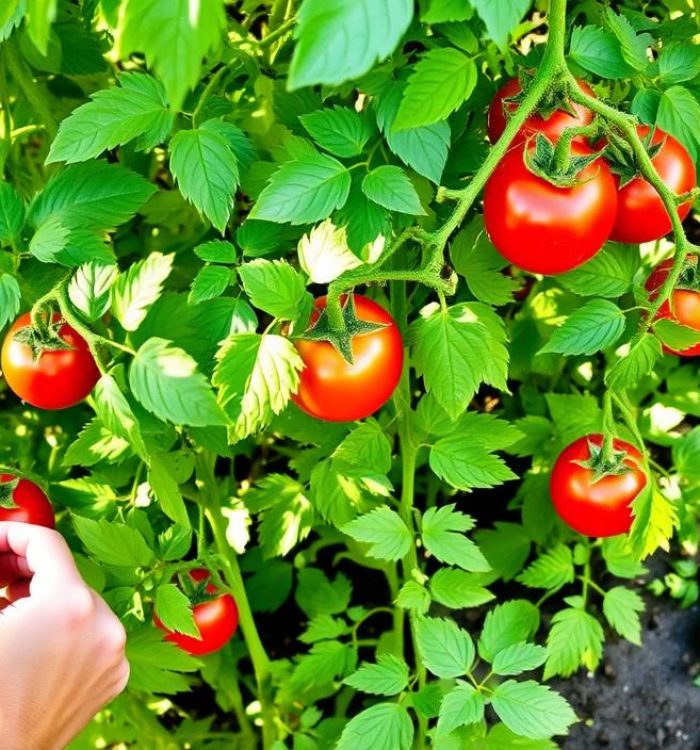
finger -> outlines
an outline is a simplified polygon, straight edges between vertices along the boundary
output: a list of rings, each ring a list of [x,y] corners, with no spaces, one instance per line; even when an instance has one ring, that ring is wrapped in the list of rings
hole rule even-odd
[[[11,552],[0,553],[0,586],[3,586],[19,578],[27,578],[32,576],[25,559]]]
[[[10,602],[14,602],[20,599],[29,597],[31,584],[30,580],[23,579],[11,582],[7,587],[7,598]]]
[[[47,528],[24,523],[0,522],[0,554],[10,552],[25,560],[27,573],[32,577],[31,593],[55,592],[63,582],[81,580],[67,544],[60,534]]]
[[[6,599],[7,598],[0,597],[0,612],[7,607],[10,606],[11,602]]]

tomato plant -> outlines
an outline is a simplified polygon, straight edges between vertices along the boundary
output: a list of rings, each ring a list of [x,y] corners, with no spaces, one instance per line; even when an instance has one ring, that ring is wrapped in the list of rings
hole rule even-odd
[[[606,725],[599,705],[582,697],[604,670],[614,673],[620,640],[645,648],[647,591],[691,605],[700,529],[700,349],[696,164],[700,155],[698,3],[577,0],[353,0],[213,0],[175,4],[166,0],[6,0],[0,9],[0,370],[0,516],[53,524],[67,540],[82,576],[118,615],[128,633],[129,685],[68,748],[191,748],[195,750],[429,750],[594,747],[606,731],[611,747],[643,747],[669,725],[694,738],[696,714],[666,696],[640,711],[619,691],[619,713],[658,722],[642,739],[640,726]],[[688,666],[671,662],[685,647],[668,649],[669,673],[692,684]],[[634,671],[637,696],[657,684]]]
[[[210,576],[205,569],[193,569],[188,574],[191,581],[202,585],[190,587],[190,595],[193,606],[192,613],[197,635],[189,636],[179,632],[168,630],[155,611],[154,618],[156,625],[167,632],[166,640],[176,645],[185,652],[196,656],[207,655],[218,651],[229,642],[237,630],[239,618],[234,598],[228,594],[217,595],[217,587],[209,582]]]

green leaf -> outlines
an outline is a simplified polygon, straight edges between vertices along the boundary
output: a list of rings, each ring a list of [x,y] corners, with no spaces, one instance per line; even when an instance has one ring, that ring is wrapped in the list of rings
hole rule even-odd
[[[474,520],[469,516],[455,510],[455,504],[451,504],[438,508],[429,508],[423,516],[421,526],[421,534],[425,548],[439,560],[449,565],[456,565],[468,571],[483,572],[490,570],[488,563],[475,543],[466,537],[463,533],[473,528]]]
[[[397,703],[380,703],[362,711],[351,719],[345,726],[335,750],[359,750],[359,748],[372,748],[372,750],[411,750],[414,734],[414,728],[410,717],[405,708]]]
[[[430,0],[428,8],[422,12],[421,19],[424,23],[435,24],[449,22],[469,20],[473,16],[473,11],[469,4],[466,0]]]
[[[104,265],[93,262],[82,265],[73,275],[68,287],[68,294],[72,304],[88,321],[95,321],[99,319],[106,313],[110,306],[110,291],[118,273],[117,265]]]
[[[0,182],[0,242],[11,244],[18,240],[25,221],[25,210],[24,203],[13,185],[4,182]]]
[[[320,147],[337,156],[346,158],[360,155],[372,134],[372,130],[366,118],[350,108],[336,106],[307,114],[299,117],[302,125]]]
[[[335,640],[347,632],[347,626],[341,619],[335,618],[329,615],[320,615],[310,620],[307,628],[298,639],[304,643],[310,644],[324,640]]]
[[[574,270],[558,276],[557,280],[567,289],[579,295],[613,298],[619,297],[630,289],[635,275],[639,267],[639,257],[637,253],[628,251],[630,247],[615,243],[607,243],[600,252],[585,264]]]
[[[342,441],[334,451],[332,455],[333,468],[341,474],[358,476],[362,476],[369,473],[388,474],[392,464],[392,445],[385,432],[376,420],[370,419],[353,429]]]
[[[488,382],[496,387],[505,387],[505,372],[507,368],[508,353],[504,346],[505,334],[502,321],[484,306],[477,303],[458,304],[445,310],[434,304],[421,311],[422,318],[412,329],[415,344],[414,353],[415,366],[424,379],[427,390],[432,393],[451,418],[455,419],[463,412],[476,393],[482,382]]]
[[[80,539],[91,555],[104,564],[120,567],[134,568],[152,565],[155,560],[154,553],[148,546],[142,535],[135,529],[122,523],[104,519],[96,520],[72,515],[73,525]]]
[[[225,418],[217,404],[206,377],[198,371],[196,361],[188,354],[168,341],[155,337],[147,340],[138,350],[132,362],[129,373],[129,382],[134,395],[145,408],[160,419],[180,425],[201,426],[213,426],[225,424]]]
[[[616,304],[604,299],[592,299],[570,315],[562,326],[556,329],[545,346],[540,349],[540,354],[555,352],[568,355],[594,354],[615,344],[624,332],[626,321],[625,315]]]
[[[675,321],[666,319],[656,320],[653,326],[653,331],[662,343],[674,350],[678,351],[682,351],[694,346],[700,342],[700,331],[681,324]]]
[[[369,70],[377,60],[385,59],[392,53],[409,25],[413,15],[413,2],[409,0],[357,0],[353,2],[328,5],[327,0],[304,0],[298,13],[298,24],[295,30],[296,45],[289,73],[288,88],[292,90],[316,84],[336,85],[361,76]]]
[[[521,525],[505,522],[495,522],[495,529],[482,529],[477,532],[476,539],[482,551],[493,570],[497,571],[504,581],[512,580],[521,570],[530,553],[532,541],[528,533]]]
[[[601,659],[604,635],[601,625],[593,616],[581,609],[572,607],[560,611],[554,615],[547,641],[547,660],[544,673],[545,680],[555,675],[568,677],[584,665],[590,672],[595,670]]]
[[[12,33],[16,27],[20,24],[26,13],[26,4],[25,0],[7,0],[0,9],[0,42],[6,40]]]
[[[298,695],[308,692],[312,693],[316,689],[333,684],[336,680],[343,677],[356,666],[356,651],[352,646],[335,641],[323,641],[314,645],[309,653],[301,657],[293,672],[289,681],[290,688]]]
[[[439,440],[432,446],[429,456],[430,466],[434,473],[454,487],[463,490],[494,487],[517,477],[500,457],[490,452],[474,441],[471,435],[458,433]]]
[[[680,477],[686,482],[692,484],[700,483],[700,427],[695,427],[673,443],[673,462]]]
[[[501,272],[507,263],[491,243],[484,229],[482,216],[478,216],[455,237],[450,246],[450,259],[456,272],[465,278],[470,291],[478,300],[491,305],[502,305],[512,302],[514,293],[519,287],[518,281]]]
[[[396,84],[384,90],[377,102],[377,122],[391,151],[405,164],[439,186],[449,150],[451,135],[449,124],[443,121],[427,126],[397,130],[393,128],[402,98],[402,88]]]
[[[106,264],[113,264],[115,260],[113,253],[105,241],[104,237],[93,231],[79,227],[73,228],[67,225],[56,216],[51,216],[38,227],[29,244],[29,250],[31,254],[43,263],[56,263],[70,267],[78,266],[88,261],[93,260]]]
[[[120,53],[123,58],[133,52],[143,52],[150,68],[156,72],[163,82],[173,109],[180,109],[188,90],[194,88],[200,77],[202,59],[223,42],[226,21],[223,0],[210,0],[207,4],[192,3],[187,0],[128,0],[120,15],[122,25],[120,31]]]
[[[396,561],[404,557],[409,551],[412,540],[410,531],[398,514],[386,506],[382,506],[366,514],[358,517],[343,527],[342,531],[358,541],[370,544],[367,554],[371,557],[383,560]]]
[[[129,633],[126,651],[131,670],[129,684],[130,688],[140,691],[168,694],[189,691],[189,682],[178,672],[196,672],[201,666],[201,662],[180,649],[176,645],[163,640],[164,633],[148,625]]]
[[[394,603],[400,608],[410,610],[422,615],[426,613],[430,608],[431,600],[430,594],[426,588],[416,581],[411,580],[403,584]]]
[[[100,419],[94,418],[80,432],[77,439],[72,442],[65,454],[63,460],[64,466],[74,466],[78,465],[86,467],[92,466],[101,461],[117,462],[123,459],[129,450],[129,442],[118,437],[103,424]]]
[[[206,301],[220,297],[230,286],[233,276],[233,270],[223,266],[211,265],[207,265],[200,269],[192,283],[188,297],[188,302],[193,305],[199,304]]]
[[[91,95],[91,101],[75,109],[71,115],[61,122],[58,133],[51,146],[46,163],[64,161],[69,163],[84,161],[96,157],[104,151],[143,137],[142,147],[150,147],[165,140],[174,122],[174,113],[168,109],[164,90],[160,83],[150,76],[142,73],[123,73],[116,78],[120,86],[99,90]]]
[[[606,372],[605,381],[610,389],[617,391],[629,390],[636,387],[642,379],[653,371],[656,361],[661,357],[662,351],[661,344],[657,337],[646,332],[633,339],[628,354],[619,360]]]
[[[444,696],[440,705],[437,727],[438,735],[448,734],[459,727],[480,722],[484,719],[485,702],[483,696],[471,685],[462,681],[457,681],[457,685]]]
[[[115,316],[124,329],[128,331],[133,331],[137,330],[146,317],[150,308],[161,296],[164,284],[171,272],[175,254],[164,255],[156,252],[151,254],[146,258],[131,266],[125,274],[120,274],[111,287],[112,306]]]
[[[696,46],[680,43],[664,45],[660,51],[658,61],[660,80],[663,86],[667,86],[692,80],[700,74],[700,51]]]
[[[393,126],[397,130],[430,125],[445,119],[471,96],[477,81],[477,70],[475,62],[458,50],[451,48],[436,47],[424,54],[409,77],[407,86]]]
[[[185,503],[176,481],[172,474],[168,465],[162,461],[158,455],[151,455],[147,478],[148,482],[164,514],[177,523],[185,527],[189,526],[190,522]]]
[[[537,607],[525,600],[512,600],[496,606],[487,613],[478,645],[479,654],[487,661],[492,662],[498,652],[514,644],[525,641],[532,637],[539,627],[540,617]]]
[[[274,415],[279,414],[286,406],[292,393],[296,392],[303,363],[293,344],[285,337],[267,334],[244,333],[230,336],[217,354],[217,362],[212,382],[219,392],[218,401],[233,423],[230,436],[237,441],[267,426]]]
[[[47,55],[49,37],[51,30],[51,26],[56,18],[57,10],[57,0],[26,0],[27,25],[30,38],[32,42],[41,55]]]
[[[508,646],[497,653],[494,658],[492,666],[494,674],[507,676],[520,674],[526,671],[530,671],[539,667],[544,663],[547,657],[547,651],[543,646],[522,642]]]
[[[700,138],[697,133],[697,123],[700,119],[700,102],[689,89],[679,85],[675,85],[667,89],[662,93],[659,103],[657,114],[656,125],[679,140],[689,151],[694,160],[697,160],[700,150]]]
[[[573,61],[584,69],[604,78],[613,79],[625,78],[634,74],[634,68],[627,63],[623,57],[619,43],[614,34],[597,26],[573,27],[571,38],[570,54]]]
[[[630,534],[630,546],[637,559],[643,559],[654,552],[660,547],[668,551],[669,547],[669,541],[678,522],[678,512],[674,503],[670,500],[654,486],[647,483],[646,487],[642,490],[632,504],[634,520]]]
[[[430,579],[430,591],[433,599],[443,605],[453,609],[459,609],[473,607],[478,607],[494,599],[494,594],[484,587],[475,583],[474,576],[459,569],[442,567]]]
[[[545,739],[555,735],[564,735],[568,733],[568,728],[577,721],[577,717],[565,699],[549,688],[530,680],[522,682],[509,680],[496,686],[492,696],[491,705],[498,716],[508,728],[515,733],[533,739]]]
[[[67,226],[79,226],[83,229],[112,229],[130,219],[156,191],[156,187],[141,176],[119,165],[100,161],[93,161],[85,163],[70,165],[51,178],[43,190],[35,199],[31,208],[31,221],[37,228],[51,215]]]
[[[240,266],[238,272],[245,291],[253,305],[275,317],[284,320],[295,320],[299,315],[299,311],[310,307],[310,297],[306,290],[303,276],[286,261],[271,261],[263,259],[257,259]]]
[[[650,65],[647,53],[648,47],[653,40],[650,34],[637,34],[629,19],[624,15],[615,13],[612,9],[606,8],[604,12],[604,18],[607,25],[611,30],[620,44],[620,48],[623,59],[636,71],[643,71]]]
[[[313,507],[307,498],[301,485],[290,477],[279,474],[269,474],[245,495],[246,506],[253,512],[262,512],[259,536],[264,558],[287,555],[299,542],[304,540],[310,532],[314,521]]]
[[[21,298],[21,292],[19,284],[16,278],[10,274],[6,273],[0,273],[0,330],[8,323],[14,320],[19,311]]]
[[[419,197],[412,182],[400,167],[390,165],[378,166],[367,174],[362,182],[362,190],[367,198],[389,210],[414,215],[425,215],[425,211],[421,205]]]
[[[335,159],[323,154],[309,153],[301,160],[290,161],[282,165],[272,176],[269,183],[261,193],[248,218],[281,223],[301,224],[319,221],[326,218],[334,211],[342,207],[347,200],[351,185],[351,177],[345,166]]]
[[[405,661],[391,654],[380,654],[375,664],[365,663],[354,673],[344,680],[344,684],[366,693],[377,695],[391,696],[399,693],[406,689],[409,676],[409,670]]]
[[[541,555],[518,576],[516,580],[529,587],[546,589],[550,590],[560,588],[566,584],[573,582],[575,573],[571,549],[564,544],[560,544],[549,551]]]
[[[627,640],[636,645],[641,645],[641,625],[639,613],[645,610],[644,601],[638,593],[623,586],[618,586],[606,592],[603,601],[603,612],[606,619],[613,629]]]
[[[130,445],[135,453],[145,461],[149,461],[149,455],[142,436],[141,427],[128,402],[112,375],[104,373],[98,381],[94,389],[95,408],[96,412],[107,429]]]
[[[423,663],[430,672],[440,678],[455,678],[466,674],[472,667],[475,655],[474,645],[468,633],[451,620],[440,618],[422,618],[416,621],[415,629],[417,640],[417,647]]]
[[[229,219],[239,178],[237,160],[224,138],[210,127],[207,122],[201,128],[194,130],[183,130],[177,133],[170,143],[170,166],[182,195],[210,220],[213,225],[223,234]]]
[[[199,639],[200,633],[195,622],[190,602],[186,595],[175,584],[167,583],[157,587],[155,594],[155,611],[166,628]]]
[[[222,240],[211,240],[195,247],[194,252],[197,257],[206,262],[212,263],[231,264],[236,263],[238,256],[238,252],[236,248],[232,243]]]
[[[509,35],[516,27],[530,7],[532,0],[470,0],[471,4],[484,22],[489,36],[503,49],[506,45]]]
[[[352,592],[351,582],[340,573],[332,583],[320,570],[313,568],[304,568],[298,572],[297,578],[298,582],[295,594],[296,601],[300,608],[311,618],[326,614],[331,615],[345,613],[349,606]]]

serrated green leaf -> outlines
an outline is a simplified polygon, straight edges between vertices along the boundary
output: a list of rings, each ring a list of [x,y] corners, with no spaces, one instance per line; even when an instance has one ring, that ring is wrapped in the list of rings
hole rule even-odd
[[[568,733],[568,728],[577,721],[577,717],[566,700],[561,696],[547,687],[530,680],[522,682],[508,680],[495,687],[492,697],[491,704],[495,712],[507,727],[515,733],[533,739],[545,739],[555,735],[564,735]]]
[[[119,567],[133,568],[151,565],[154,561],[154,555],[141,534],[136,530],[124,524],[111,521],[105,519],[95,520],[78,516],[72,516],[73,525],[80,539],[90,553],[102,563]]]
[[[137,330],[145,318],[150,308],[161,295],[164,283],[171,272],[175,254],[164,255],[156,252],[151,254],[146,258],[131,266],[127,272],[120,274],[111,287],[112,308],[117,319],[125,330],[130,331]]]
[[[641,560],[654,552],[660,547],[668,551],[669,547],[669,541],[678,522],[678,512],[673,502],[648,482],[646,486],[632,503],[632,510],[634,517],[629,539],[631,548],[637,559]]]
[[[473,575],[462,570],[451,568],[441,567],[432,577],[430,581],[430,591],[434,600],[452,609],[459,609],[480,606],[494,599],[495,595],[483,586],[476,583]]]
[[[466,674],[472,667],[475,655],[474,645],[468,633],[457,625],[454,621],[441,618],[422,618],[416,621],[415,629],[419,654],[424,665],[432,674],[445,679],[458,677]]]
[[[437,475],[456,488],[464,490],[493,487],[517,477],[499,456],[491,453],[473,440],[469,434],[455,434],[438,440],[432,447],[429,456],[430,467]]]
[[[606,619],[613,629],[623,637],[635,645],[641,645],[641,625],[639,613],[645,610],[644,601],[638,593],[623,586],[618,586],[606,592],[603,601],[603,612]]]
[[[335,750],[359,750],[359,748],[372,748],[372,750],[410,750],[413,742],[414,732],[413,724],[405,708],[397,703],[379,703],[359,713],[346,724],[337,745]]]
[[[399,167],[388,165],[384,165],[375,168],[366,175],[362,182],[362,190],[366,197],[381,206],[389,210],[414,215],[425,215],[425,211],[420,203],[420,199],[412,183],[404,171]]]
[[[450,565],[454,564],[468,571],[482,572],[490,570],[488,563],[475,543],[466,537],[464,533],[474,527],[473,518],[455,510],[455,505],[451,504],[438,508],[430,508],[424,513],[421,525],[421,533],[424,545],[438,560]]]
[[[556,329],[545,346],[538,353],[554,352],[567,355],[594,354],[615,344],[624,332],[626,321],[625,315],[618,306],[609,301],[600,299],[591,299],[567,318],[563,325]]]
[[[223,266],[211,265],[207,265],[200,269],[192,283],[188,297],[189,304],[199,304],[206,301],[220,297],[227,290],[231,283],[233,274],[232,270]]]
[[[395,561],[401,559],[408,553],[412,540],[410,531],[398,514],[386,506],[382,506],[370,512],[355,519],[343,527],[342,531],[358,541],[370,544],[367,555],[382,560]]]
[[[634,73],[634,68],[627,63],[622,54],[619,43],[614,34],[597,26],[573,27],[571,38],[570,54],[573,61],[584,69],[604,78],[617,79],[628,77]]]
[[[649,333],[643,333],[632,341],[629,352],[611,367],[606,374],[605,381],[609,388],[616,391],[622,391],[631,389],[637,386],[641,379],[651,373],[657,360],[662,356],[661,342],[653,335]]]
[[[478,644],[479,653],[483,659],[492,662],[498,652],[511,645],[525,641],[532,637],[539,627],[540,617],[538,609],[528,601],[522,600],[512,600],[496,606],[488,612],[484,624]]]
[[[564,544],[560,544],[551,550],[543,554],[517,577],[518,581],[529,587],[549,589],[557,589],[574,580],[575,573],[572,553],[570,548]]]
[[[0,242],[12,244],[17,241],[24,225],[25,215],[25,209],[24,204],[15,187],[8,183],[0,181]]]
[[[601,659],[604,637],[603,629],[598,621],[582,609],[574,608],[567,608],[555,614],[552,620],[552,625],[547,640],[547,660],[543,678],[548,679],[554,675],[569,676],[583,666],[591,671],[595,670]]]
[[[429,125],[444,120],[470,97],[476,85],[477,79],[476,63],[460,51],[452,48],[437,47],[425,53],[410,76],[393,127],[398,130]]]
[[[408,686],[409,670],[405,661],[391,654],[382,654],[377,657],[377,664],[365,663],[354,673],[344,680],[344,684],[366,693],[377,695],[391,696],[400,693]]]
[[[497,653],[493,660],[492,667],[495,674],[504,676],[517,675],[540,667],[545,661],[548,653],[544,647],[529,643],[521,642],[506,647]]]
[[[296,320],[300,310],[308,307],[311,299],[305,288],[304,277],[285,260],[271,261],[263,259],[257,259],[240,266],[238,271],[243,287],[254,306],[277,318],[285,320]]]
[[[530,7],[532,0],[470,0],[471,4],[484,22],[489,36],[502,48],[507,44],[509,34],[513,31]]]
[[[653,330],[656,335],[666,346],[676,351],[681,351],[693,347],[700,342],[700,331],[668,319],[660,319],[655,322],[653,326]]]
[[[586,263],[570,272],[558,276],[557,280],[566,288],[578,295],[616,298],[628,291],[632,285],[635,274],[639,266],[639,257],[637,253],[629,252],[629,247],[615,243],[607,243],[599,253]]]
[[[68,286],[68,294],[72,304],[88,321],[95,321],[99,319],[106,313],[110,306],[110,290],[117,277],[118,269],[116,265],[105,265],[92,262],[80,266],[73,275]]]
[[[197,638],[201,637],[195,622],[190,602],[186,595],[175,584],[167,583],[157,587],[155,594],[155,610],[165,627],[173,631]]]
[[[465,682],[458,681],[456,686],[445,695],[440,705],[437,727],[438,734],[446,735],[461,726],[482,722],[484,716],[485,704],[483,696],[471,685]]]
[[[300,116],[300,120],[303,126],[320,147],[337,156],[348,158],[361,154],[364,147],[372,134],[372,130],[363,116],[353,110],[335,105],[333,108],[328,108]]]
[[[13,275],[6,273],[0,273],[0,330],[8,323],[14,320],[19,311],[21,298],[21,292],[19,284],[17,280]]]

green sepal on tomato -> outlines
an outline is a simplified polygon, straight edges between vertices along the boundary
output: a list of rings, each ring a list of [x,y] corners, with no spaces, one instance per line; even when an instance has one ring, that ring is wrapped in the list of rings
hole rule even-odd
[[[663,302],[656,316],[656,320],[666,319],[700,332],[700,274],[698,268],[698,257],[694,255],[688,255],[685,261],[685,266],[681,273],[678,281],[669,298]],[[651,301],[657,298],[667,279],[674,263],[673,259],[668,259],[657,266],[649,276],[645,284]],[[664,351],[678,356],[689,357],[700,356],[700,343],[679,351],[664,345]]]
[[[50,322],[43,333],[33,326],[30,313],[25,313],[16,320],[9,330],[3,343],[0,359],[2,373],[9,387],[20,399],[40,409],[55,410],[71,407],[83,401],[91,392],[100,377],[100,373],[86,341],[56,313],[52,314]]]
[[[302,335],[295,339],[295,345],[304,363],[298,390],[292,397],[295,405],[314,418],[337,422],[352,421],[368,417],[384,405],[391,397],[401,377],[404,357],[402,338],[396,323],[390,314],[377,303],[359,294],[353,294],[352,298],[357,321],[377,324],[366,331],[350,338],[351,363],[331,341],[311,339]],[[326,296],[316,298],[310,325],[312,332],[326,307]],[[347,307],[350,297],[343,297],[340,302]]]
[[[602,434],[590,434],[575,441],[563,450],[554,464],[550,479],[550,495],[557,514],[573,530],[586,536],[605,537],[629,533],[633,522],[632,503],[647,484],[648,478],[642,466],[642,456],[638,449],[625,441],[614,439],[612,445],[612,455],[609,459],[605,457],[603,448],[604,438]]]
[[[526,119],[516,138],[520,140],[541,132],[552,141],[556,141],[566,129],[584,127],[592,122],[593,114],[583,105],[569,101],[565,103],[565,108],[555,108],[550,111],[536,111]],[[517,79],[511,79],[498,90],[491,103],[488,112],[487,130],[489,141],[493,144],[499,139],[505,129],[508,118],[518,109],[518,99],[522,94],[521,82]],[[578,80],[580,90],[591,96],[596,96],[589,85],[584,80]]]
[[[637,244],[654,241],[663,237],[672,230],[672,224],[664,203],[654,187],[643,177],[638,174],[628,177],[628,164],[616,164],[613,158],[611,166],[618,189],[618,203],[616,219],[609,239],[619,242]],[[666,187],[675,195],[683,195],[693,190],[697,185],[696,167],[692,158],[684,146],[672,136],[657,128],[651,133],[649,126],[641,125],[637,127],[638,135],[647,142],[653,166]],[[692,207],[692,200],[688,200],[676,208],[681,221],[687,217]],[[613,154],[606,154],[609,160]]]
[[[237,605],[232,596],[227,593],[221,594],[213,583],[209,582],[210,574],[206,569],[192,569],[188,575],[192,582],[186,582],[184,587],[192,602],[192,612],[195,623],[200,634],[198,638],[173,631],[167,628],[154,610],[154,624],[167,633],[165,640],[174,644],[184,651],[195,656],[204,656],[218,651],[230,641],[238,628],[239,616]]]
[[[542,140],[539,136],[509,150],[487,182],[484,194],[484,217],[486,230],[494,246],[508,261],[528,272],[549,275],[565,273],[581,265],[596,255],[608,238],[616,218],[617,193],[613,176],[606,163],[584,144],[575,142],[571,144],[570,156],[572,160],[587,157],[584,166],[569,185],[555,185],[556,175],[550,180],[532,170],[528,164]]]
[[[0,474],[0,522],[17,522],[43,526],[50,528],[55,528],[55,519],[52,506],[48,498],[41,488],[33,482],[25,478],[21,478],[11,474]]]

